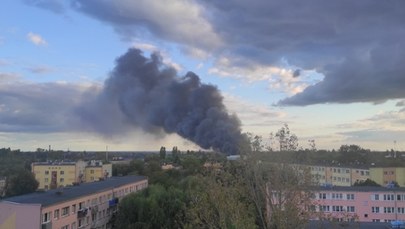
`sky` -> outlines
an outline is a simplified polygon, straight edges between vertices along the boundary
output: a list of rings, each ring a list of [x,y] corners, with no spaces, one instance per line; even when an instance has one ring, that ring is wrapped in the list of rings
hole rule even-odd
[[[292,0],[251,1],[235,0],[218,1],[210,0],[119,0],[4,0],[0,16],[0,147],[27,150],[50,147],[54,149],[79,151],[88,150],[159,150],[162,145],[169,149],[176,145],[180,149],[200,149],[198,145],[165,128],[153,131],[140,120],[144,110],[139,109],[129,115],[136,116],[122,123],[116,118],[129,113],[112,105],[100,102],[108,92],[108,83],[121,75],[119,69],[130,49],[135,49],[145,63],[153,62],[156,55],[158,70],[170,69],[170,79],[179,83],[186,81],[189,71],[198,76],[201,84],[219,92],[218,101],[222,101],[232,120],[235,115],[240,121],[241,131],[263,136],[263,144],[269,144],[269,134],[276,132],[286,123],[298,137],[301,148],[309,148],[308,140],[314,140],[318,149],[337,149],[344,144],[356,144],[371,150],[405,150],[405,8],[405,0],[343,0],[335,1],[313,0],[306,1]],[[89,113],[83,119],[83,111],[98,107],[97,112]],[[161,101],[168,101],[166,94],[162,92]],[[103,131],[110,128],[115,131]]]

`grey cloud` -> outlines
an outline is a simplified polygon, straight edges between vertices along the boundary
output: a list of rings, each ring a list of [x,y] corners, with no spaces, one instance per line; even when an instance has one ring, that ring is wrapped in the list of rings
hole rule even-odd
[[[349,1],[324,1],[320,0],[300,1],[296,0],[288,1],[235,1],[199,1],[212,11],[211,22],[216,30],[220,31],[229,45],[227,50],[228,56],[236,56],[262,63],[272,65],[284,57],[290,64],[306,69],[315,69],[326,76],[323,81],[310,87],[298,94],[280,101],[278,105],[306,105],[322,103],[379,102],[384,100],[405,97],[405,91],[400,89],[405,87],[405,71],[402,63],[405,58],[405,40],[404,15],[405,2],[400,0],[388,1],[369,0]]]
[[[405,106],[405,100],[400,100],[402,101],[398,101],[396,104],[396,106],[400,107]]]
[[[401,62],[405,59],[405,29],[403,25],[405,18],[403,11],[405,7],[405,1],[399,0],[382,1],[376,0],[345,0],[335,1],[313,0],[306,1],[294,0],[250,1],[236,0],[222,1],[210,0],[190,2],[184,1],[175,1],[169,5],[156,1],[142,1],[135,3],[130,1],[82,0],[73,0],[73,8],[112,25],[123,34],[130,36],[141,36],[146,31],[159,38],[191,47],[204,48],[210,51],[213,56],[224,56],[229,58],[231,65],[240,67],[253,68],[259,64],[266,66],[278,66],[283,59],[290,64],[303,70],[315,70],[325,76],[324,80],[307,88],[299,94],[279,101],[278,105],[308,105],[320,103],[339,103],[368,102],[379,103],[389,99],[405,98],[405,91],[400,89],[405,87],[404,66]]]
[[[74,111],[81,101],[85,88],[74,84],[46,83],[35,84],[35,83],[10,82],[5,84],[0,84],[0,132],[41,132],[45,133],[71,131],[80,129],[80,124],[75,120]]]
[[[72,7],[76,10],[84,13],[109,24],[126,39],[130,40],[134,37],[147,37],[151,34],[159,38],[181,44],[193,46],[207,50],[211,50],[219,45],[220,41],[219,37],[213,32],[210,24],[204,19],[202,9],[192,1],[174,0],[169,2],[165,1],[153,1],[143,0],[134,2],[130,0],[115,1],[103,0],[72,0]]]
[[[153,53],[150,58],[144,57],[139,49],[130,49],[127,53],[117,59],[117,64],[105,83],[104,88],[95,101],[91,101],[77,112],[82,117],[83,123],[87,123],[88,127],[103,134],[111,135],[124,130],[110,124],[115,123],[125,123],[128,128],[139,128],[147,132],[156,134],[169,133],[175,133],[184,138],[194,142],[201,147],[207,149],[211,148],[227,154],[239,153],[239,145],[244,139],[241,133],[240,122],[236,116],[228,114],[219,90],[214,86],[202,83],[197,75],[191,72],[182,77],[176,76],[176,71],[163,65],[160,56]]]

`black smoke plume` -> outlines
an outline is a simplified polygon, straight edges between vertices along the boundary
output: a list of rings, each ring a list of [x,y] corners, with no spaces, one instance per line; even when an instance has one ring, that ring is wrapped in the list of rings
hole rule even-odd
[[[223,98],[217,88],[212,85],[201,83],[200,78],[192,72],[188,72],[185,76],[179,77],[174,69],[164,65],[159,54],[154,53],[148,58],[144,57],[141,51],[137,49],[131,49],[116,60],[116,65],[109,77],[105,82],[104,87],[96,99],[96,103],[88,103],[85,109],[81,110],[81,116],[87,120],[93,130],[106,134],[135,128],[139,128],[150,133],[176,133],[182,137],[191,141],[203,148],[216,150],[226,154],[237,154],[244,138],[241,132],[239,119],[234,115],[229,115],[223,103]]]

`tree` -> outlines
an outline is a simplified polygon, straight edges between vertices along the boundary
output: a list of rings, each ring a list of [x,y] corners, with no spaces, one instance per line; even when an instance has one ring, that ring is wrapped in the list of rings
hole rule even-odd
[[[370,179],[366,179],[365,181],[357,181],[352,185],[355,186],[373,186],[378,187],[382,185],[380,185],[376,182]]]
[[[160,157],[162,160],[166,158],[166,148],[162,146],[160,149]]]
[[[138,228],[183,228],[183,223],[186,207],[186,196],[182,190],[172,187],[166,188],[160,185],[151,185],[146,189],[138,193],[131,194],[126,197],[120,202],[118,214],[114,222],[115,228],[127,229]]]
[[[289,124],[284,124],[284,126],[280,129],[279,129],[275,135],[275,136],[279,143],[279,147],[280,151],[293,151],[297,150],[298,146],[298,137],[294,134],[291,133],[289,128],[288,125]]]
[[[25,194],[33,192],[38,188],[39,182],[36,180],[34,175],[29,171],[22,169],[17,171],[14,175],[9,176],[6,181],[6,183],[5,192],[6,196],[13,196]]]
[[[246,185],[244,186],[242,178],[238,173],[233,174],[227,170],[217,171],[211,170],[204,176],[200,175],[190,178],[185,189],[189,198],[189,207],[186,214],[187,220],[187,228],[239,228],[243,229],[256,228],[254,211],[247,195]]]
[[[339,153],[339,159],[338,157],[339,162],[347,164],[350,163],[367,163],[367,155],[369,151],[357,145],[341,145],[338,151]]]
[[[254,137],[252,133],[247,133],[246,135],[250,143],[251,149],[251,150],[255,152],[259,152],[263,150],[262,137],[258,135],[254,135]]]

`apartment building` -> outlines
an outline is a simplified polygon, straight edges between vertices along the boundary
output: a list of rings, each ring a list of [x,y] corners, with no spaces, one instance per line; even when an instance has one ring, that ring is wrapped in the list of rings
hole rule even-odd
[[[381,185],[385,186],[390,183],[393,182],[397,182],[401,187],[405,187],[405,167],[371,167],[370,170],[370,179]]]
[[[314,201],[314,205],[317,212],[323,214],[317,214],[314,219],[318,219],[321,217],[328,219],[340,221],[378,222],[390,222],[398,220],[405,221],[405,188],[366,187],[349,187],[336,186],[332,187],[321,187],[315,192]]]
[[[32,163],[31,166],[32,171],[36,179],[39,183],[38,189],[46,190],[51,189],[72,185],[75,183],[90,182],[96,181],[110,177],[111,177],[112,173],[112,165],[103,163],[100,161],[87,161],[89,162],[81,161],[76,162],[56,161],[51,162],[40,162]]]
[[[127,176],[125,177],[114,177],[102,181],[87,183],[83,183],[77,186],[68,187],[44,192],[39,192],[8,198],[0,202],[0,229],[65,229],[106,229],[111,228],[110,220],[112,216],[117,210],[117,205],[122,198],[129,194],[144,189],[149,185],[146,177],[138,176]]]
[[[370,173],[368,169],[362,168],[352,168],[348,167],[330,166],[308,165],[304,165],[304,167],[308,168],[313,180],[322,186],[326,186],[330,185],[335,186],[352,186],[355,182],[364,181],[370,178]]]

